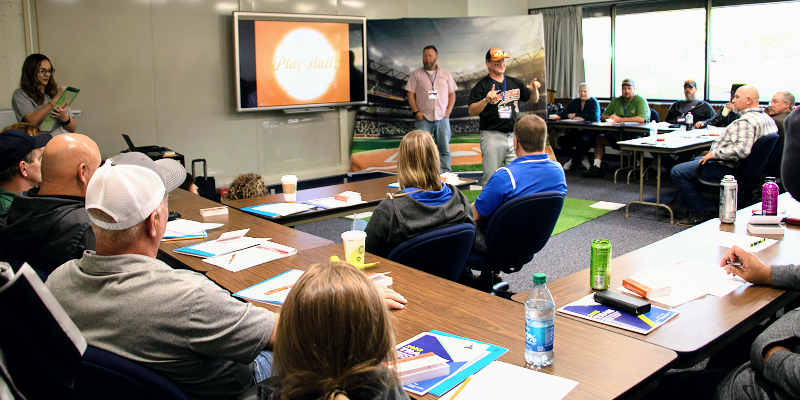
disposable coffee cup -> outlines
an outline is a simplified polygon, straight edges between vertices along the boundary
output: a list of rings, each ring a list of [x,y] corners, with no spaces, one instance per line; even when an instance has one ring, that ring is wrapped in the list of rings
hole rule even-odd
[[[722,116],[727,117],[731,110],[727,107],[724,107],[722,111]]]
[[[284,175],[281,179],[282,188],[284,197],[286,203],[296,203],[297,182],[298,180],[296,176],[292,175]]]
[[[346,231],[341,234],[343,242],[346,261],[352,263],[365,263],[364,259],[365,257],[365,246],[366,232],[362,231]]]

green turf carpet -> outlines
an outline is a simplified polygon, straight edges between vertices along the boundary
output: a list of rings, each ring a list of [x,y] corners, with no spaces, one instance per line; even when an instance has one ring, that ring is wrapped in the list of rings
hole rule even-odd
[[[551,236],[558,234],[575,227],[606,214],[611,210],[596,209],[589,207],[597,201],[595,201],[566,198],[560,215],[553,232]],[[462,191],[472,204],[481,191],[479,190]]]

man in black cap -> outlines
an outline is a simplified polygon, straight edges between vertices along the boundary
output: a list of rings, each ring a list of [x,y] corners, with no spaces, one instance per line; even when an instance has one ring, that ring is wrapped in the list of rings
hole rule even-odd
[[[676,124],[683,121],[678,120],[686,118],[687,114],[691,113],[694,121],[705,121],[710,119],[714,116],[715,112],[709,103],[696,99],[697,83],[691,79],[687,79],[684,83],[683,89],[684,89],[685,100],[674,102],[666,114],[665,121],[671,124]]]
[[[739,118],[740,115],[733,105],[733,101],[736,91],[741,87],[746,85],[744,84],[732,84],[730,95],[730,102],[726,103],[724,107],[712,117],[707,120],[700,120],[695,117],[695,128],[702,129],[708,126],[722,127],[726,127]]]
[[[11,204],[16,193],[25,191],[41,183],[41,165],[42,149],[52,137],[49,133],[33,137],[20,130],[13,129],[0,133],[0,213]]]
[[[518,101],[537,103],[539,99],[539,91],[540,84],[535,78],[527,85],[519,79],[503,75],[506,69],[505,59],[510,57],[506,52],[498,48],[492,48],[486,53],[485,62],[489,74],[479,81],[470,92],[468,111],[470,116],[480,115],[480,146],[482,155],[483,173],[482,182],[484,186],[497,169],[513,161],[516,157],[512,145],[514,125],[519,115]]]

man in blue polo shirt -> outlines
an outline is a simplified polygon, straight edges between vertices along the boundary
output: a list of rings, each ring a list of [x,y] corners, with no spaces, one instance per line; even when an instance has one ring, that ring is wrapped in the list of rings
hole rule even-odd
[[[517,158],[508,165],[497,170],[491,177],[481,193],[472,205],[474,216],[478,226],[474,250],[482,252],[486,252],[484,241],[484,230],[490,218],[501,205],[514,198],[524,195],[548,191],[567,192],[567,186],[563,169],[557,162],[551,161],[544,150],[547,136],[547,126],[541,118],[532,114],[527,114],[520,117],[515,123],[513,139],[513,148]]]

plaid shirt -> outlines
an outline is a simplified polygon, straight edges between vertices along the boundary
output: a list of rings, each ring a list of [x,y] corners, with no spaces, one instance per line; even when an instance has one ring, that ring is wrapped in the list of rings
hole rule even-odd
[[[728,160],[737,161],[745,158],[749,155],[754,142],[760,138],[772,133],[777,133],[778,130],[774,120],[761,109],[757,108],[753,108],[742,111],[740,117],[729,125],[719,139],[712,144],[710,151],[713,155],[714,159],[719,161]]]

